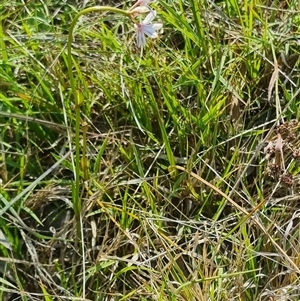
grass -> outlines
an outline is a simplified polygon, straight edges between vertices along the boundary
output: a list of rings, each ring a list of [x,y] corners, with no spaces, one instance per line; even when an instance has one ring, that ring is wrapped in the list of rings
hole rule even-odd
[[[248,300],[298,300],[300,280],[299,275],[299,119],[299,5],[297,1],[283,2],[225,0],[216,2],[190,0],[158,1],[154,5],[165,28],[159,39],[149,40],[142,54],[135,44],[133,25],[125,17],[102,13],[89,14],[81,17],[75,29],[72,47],[72,73],[80,106],[76,105],[68,73],[67,38],[69,26],[83,3],[62,5],[51,0],[22,2],[18,0],[1,2],[0,31],[0,173],[1,177],[0,196],[0,300]],[[132,3],[125,2],[117,7],[128,9]],[[80,135],[76,137],[76,125]]]

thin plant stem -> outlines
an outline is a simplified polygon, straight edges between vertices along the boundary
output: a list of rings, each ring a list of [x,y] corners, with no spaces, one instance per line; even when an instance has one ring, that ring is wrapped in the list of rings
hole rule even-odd
[[[76,24],[79,18],[84,15],[89,13],[106,11],[107,12],[117,13],[129,17],[131,16],[130,12],[116,8],[105,6],[96,6],[84,9],[77,14],[74,18],[70,26],[69,30],[67,48],[67,52],[68,72],[71,88],[72,94],[74,98],[75,104],[75,117],[76,115],[75,126],[75,186],[73,194],[73,206],[75,214],[75,218],[77,222],[77,231],[79,240],[81,243],[81,249],[83,260],[83,290],[82,295],[84,299],[85,297],[85,254],[83,238],[83,229],[82,225],[83,221],[81,211],[82,203],[81,205],[80,188],[80,170],[81,166],[80,153],[80,128],[81,124],[80,115],[80,108],[82,100],[81,94],[76,90],[75,82],[72,70],[72,56],[71,52],[73,37],[73,32]],[[85,163],[83,167],[83,179],[86,180],[88,176],[87,175],[87,162],[84,161]],[[86,150],[85,140],[84,143],[83,156],[82,160],[86,160],[85,154]],[[86,128],[85,126],[84,138],[86,138],[85,134]]]
[[[75,214],[78,222],[81,209],[81,205],[79,189],[80,185],[80,127],[81,123],[80,118],[80,111],[81,101],[75,86],[75,82],[72,70],[72,57],[71,50],[72,46],[73,36],[74,29],[79,18],[84,15],[94,12],[110,12],[120,14],[125,16],[130,17],[130,11],[126,11],[121,9],[105,6],[96,6],[84,9],[77,14],[72,21],[70,26],[68,35],[67,52],[68,72],[71,88],[72,94],[74,98],[75,102],[75,115],[76,119],[75,134],[75,193],[73,202]]]

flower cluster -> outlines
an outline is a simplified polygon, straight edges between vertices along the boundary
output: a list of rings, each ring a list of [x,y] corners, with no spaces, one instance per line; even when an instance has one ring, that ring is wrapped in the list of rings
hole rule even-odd
[[[155,10],[151,9],[149,5],[155,1],[156,0],[139,0],[131,7],[130,11],[132,15],[139,14],[147,12],[149,12],[145,19],[137,24],[134,24],[135,27],[137,31],[136,39],[138,47],[143,48],[146,44],[146,35],[150,38],[154,39],[158,37],[158,35],[157,31],[158,31],[162,28],[162,24],[160,23],[152,23],[157,14]]]

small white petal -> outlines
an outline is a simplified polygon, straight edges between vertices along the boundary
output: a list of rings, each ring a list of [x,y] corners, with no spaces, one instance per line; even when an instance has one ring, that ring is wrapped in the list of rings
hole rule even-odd
[[[162,30],[163,24],[161,23],[156,23],[152,25],[153,29],[156,31],[160,30],[161,28]]]
[[[151,10],[144,20],[143,22],[142,20],[142,24],[146,24],[144,25],[151,23],[156,16],[156,14],[157,14],[155,10]]]
[[[146,34],[149,38],[154,39],[158,38],[158,36],[157,32],[154,31],[153,33],[149,34],[146,33]]]
[[[146,39],[145,35],[142,35],[141,37],[141,41],[140,45],[142,45],[139,47],[144,47],[146,44]]]
[[[143,29],[143,33],[147,35],[148,37],[153,38],[157,38],[158,36],[154,29],[153,30],[153,25],[148,24],[150,25],[145,25]]]
[[[138,31],[137,34],[137,46],[140,47],[144,47],[146,44],[146,39],[144,33],[140,31]]]

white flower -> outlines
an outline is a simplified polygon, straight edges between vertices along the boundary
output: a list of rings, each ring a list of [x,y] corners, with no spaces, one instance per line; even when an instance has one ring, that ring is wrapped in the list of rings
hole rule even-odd
[[[152,10],[150,12],[143,21],[139,23],[134,25],[137,30],[137,38],[136,36],[137,42],[137,46],[140,47],[144,47],[146,44],[146,39],[145,35],[153,39],[158,37],[157,31],[161,29],[163,24],[159,23],[155,23],[153,24],[151,23],[156,16],[156,11]]]

